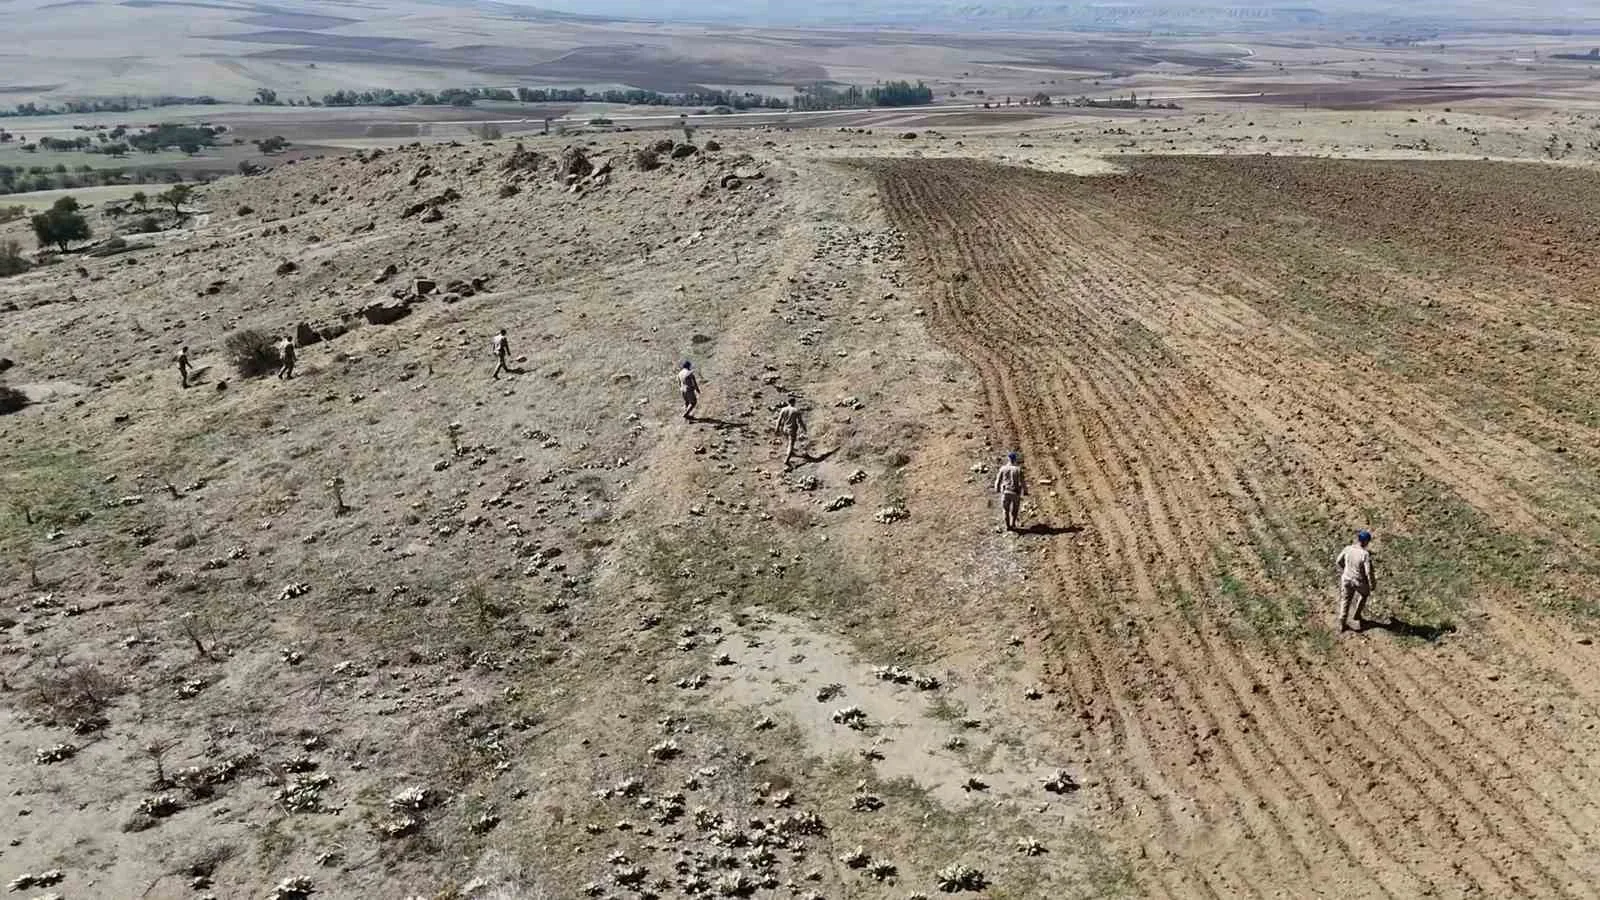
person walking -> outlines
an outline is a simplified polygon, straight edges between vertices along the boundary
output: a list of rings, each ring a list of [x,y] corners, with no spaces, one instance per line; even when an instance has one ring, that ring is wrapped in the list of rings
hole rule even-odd
[[[279,346],[279,351],[281,366],[278,375],[278,379],[287,380],[292,378],[296,360],[296,347],[292,336],[285,336]]]
[[[1340,575],[1339,631],[1351,630],[1360,631],[1364,628],[1363,612],[1370,595],[1375,588],[1376,582],[1372,555],[1368,547],[1373,536],[1365,529],[1357,533],[1355,542],[1342,549],[1335,561],[1335,566]],[[1350,618],[1353,613],[1354,617],[1353,624]]]
[[[1022,498],[1026,495],[1026,484],[1018,453],[1013,451],[1008,454],[1006,463],[1002,465],[996,474],[993,489],[1001,498],[1006,530],[1017,531],[1020,525],[1020,514]]]
[[[177,366],[180,376],[180,383],[182,388],[188,388],[191,366],[187,346],[183,346],[180,351],[177,358]]]
[[[509,343],[506,330],[502,327],[492,340],[492,347],[497,360],[497,366],[492,377],[497,380],[502,372],[510,373],[508,364],[509,356]]]
[[[683,419],[692,421],[694,412],[697,406],[700,386],[691,362],[686,360],[682,364],[676,375],[684,404]]]
[[[780,410],[775,422],[775,433],[787,439],[786,453],[784,461],[785,469],[789,468],[795,455],[799,437],[806,433],[807,427],[795,397],[791,396]]]

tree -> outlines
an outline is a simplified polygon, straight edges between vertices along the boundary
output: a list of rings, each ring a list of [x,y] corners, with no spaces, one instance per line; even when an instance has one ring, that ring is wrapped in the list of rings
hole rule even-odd
[[[149,199],[145,192],[141,191],[136,191],[130,197],[130,201],[136,205],[141,210],[147,210]]]
[[[281,136],[273,136],[266,138],[253,141],[258,151],[264,154],[271,154],[280,152],[290,146],[290,142]]]
[[[159,195],[158,200],[173,207],[175,217],[182,219],[182,205],[190,199],[193,191],[190,185],[178,183]]]
[[[55,244],[63,253],[67,252],[71,242],[90,239],[92,233],[85,217],[79,212],[76,201],[69,196],[60,198],[50,210],[32,217],[31,222],[36,236],[41,247]]]

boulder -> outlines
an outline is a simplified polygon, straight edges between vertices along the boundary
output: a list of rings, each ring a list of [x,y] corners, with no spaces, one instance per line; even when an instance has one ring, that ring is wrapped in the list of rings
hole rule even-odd
[[[661,139],[650,145],[650,149],[658,154],[665,153],[669,154],[673,151],[675,143],[672,139]]]
[[[436,280],[420,277],[414,280],[412,293],[416,296],[421,297],[429,294],[436,290],[437,284]]]
[[[373,283],[378,284],[384,283],[389,279],[398,274],[398,270],[397,266],[393,264],[389,264],[374,277]]]
[[[424,165],[415,170],[408,182],[409,186],[416,186],[425,178],[434,173],[429,165]]]
[[[429,223],[441,221],[444,217],[440,208],[436,206],[431,206],[419,217],[419,221]]]
[[[722,150],[722,146],[717,140],[707,140],[704,146],[704,149],[709,152],[714,152]]]
[[[275,270],[275,274],[279,276],[283,276],[295,273],[298,269],[297,263],[285,260],[278,265]]]
[[[371,325],[388,325],[403,319],[411,313],[411,307],[406,304],[394,304],[374,303],[362,309],[361,313]]]
[[[697,147],[691,144],[683,143],[674,146],[671,151],[671,158],[675,160],[684,159],[699,152]]]
[[[296,341],[297,345],[302,347],[309,346],[322,342],[323,338],[321,334],[305,322],[301,322],[296,325]]]
[[[753,166],[739,166],[734,169],[732,174],[739,179],[746,181],[763,179],[764,175],[763,169]]]
[[[14,361],[8,358],[0,358],[0,374],[14,367]]]

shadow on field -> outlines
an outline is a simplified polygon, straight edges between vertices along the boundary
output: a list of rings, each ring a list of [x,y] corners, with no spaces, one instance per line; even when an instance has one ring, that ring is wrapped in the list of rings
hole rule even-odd
[[[1361,623],[1364,631],[1383,630],[1400,637],[1417,639],[1431,643],[1437,641],[1446,635],[1455,633],[1457,629],[1453,624],[1437,625],[1427,625],[1415,624],[1391,617],[1387,622],[1369,621],[1365,620]]]
[[[1016,530],[1021,534],[1045,536],[1055,536],[1071,534],[1078,534],[1084,532],[1084,526],[1073,524],[1063,526],[1053,525],[1046,523],[1036,523]]]
[[[708,425],[718,431],[733,430],[745,430],[749,427],[747,422],[741,421],[731,421],[713,417],[695,416],[688,421],[698,424]]]

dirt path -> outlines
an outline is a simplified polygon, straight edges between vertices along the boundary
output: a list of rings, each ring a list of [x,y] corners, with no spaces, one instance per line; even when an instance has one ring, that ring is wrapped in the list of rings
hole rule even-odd
[[[1051,554],[1040,587],[1054,637],[1047,642],[1054,682],[1067,691],[1093,745],[1123,833],[1157,864],[1140,873],[1150,894],[1249,896],[1287,891],[1335,896],[1595,894],[1593,779],[1580,760],[1592,747],[1593,702],[1566,705],[1587,728],[1542,710],[1550,693],[1586,694],[1596,661],[1554,651],[1573,642],[1570,625],[1517,607],[1588,568],[1571,516],[1590,514],[1592,498],[1567,490],[1563,506],[1543,505],[1522,483],[1581,483],[1593,475],[1505,430],[1490,427],[1445,384],[1415,376],[1356,377],[1383,364],[1370,349],[1329,338],[1328,315],[1269,305],[1291,275],[1258,258],[1271,250],[1248,241],[1196,248],[1193,223],[1156,215],[1165,184],[1065,178],[958,162],[880,165],[882,193],[938,299],[935,328],[982,371],[995,429],[1024,452],[1032,472],[1057,487],[1038,510],[1051,525],[1082,524],[1084,533]],[[1471,620],[1497,626],[1428,643],[1377,633],[1330,643],[1325,561],[1360,523],[1389,525],[1389,568],[1447,567],[1540,553],[1545,569],[1530,579],[1499,571],[1397,576],[1383,598],[1398,634],[1436,639]],[[1424,605],[1456,603],[1457,614],[1425,621]],[[1456,516],[1417,517],[1425,498]],[[1453,542],[1424,547],[1428,529],[1454,534]],[[1279,242],[1318,238],[1316,221]],[[1352,384],[1361,384],[1361,413],[1350,415]],[[1560,688],[1542,681],[1559,655]],[[1561,319],[1568,332],[1581,333],[1581,320]],[[1495,348],[1467,346],[1492,362]],[[1149,205],[1125,199],[1142,190]]]

